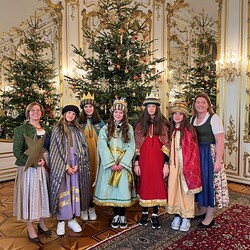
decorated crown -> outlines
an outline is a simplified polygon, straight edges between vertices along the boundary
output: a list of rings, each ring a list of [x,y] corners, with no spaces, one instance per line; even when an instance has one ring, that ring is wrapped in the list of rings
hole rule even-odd
[[[82,100],[80,106],[83,110],[83,108],[86,104],[90,104],[94,106],[98,106],[97,105],[94,99],[94,93],[92,96],[90,93],[89,91],[86,96],[85,92],[82,97]]]
[[[158,106],[160,106],[161,103],[160,102],[159,94],[157,90],[156,89],[152,89],[151,93],[149,95],[147,94],[146,98],[143,103],[144,107],[145,106],[149,104],[154,104]]]
[[[111,112],[113,112],[115,110],[121,110],[125,112],[126,114],[127,110],[127,104],[125,100],[127,99],[125,98],[119,98],[121,99],[116,98],[114,102],[112,107],[111,108]]]
[[[183,113],[187,118],[189,115],[189,113],[187,107],[187,103],[186,103],[182,101],[177,101],[175,102],[174,102],[170,108],[170,112],[171,114],[175,112],[179,112]]]

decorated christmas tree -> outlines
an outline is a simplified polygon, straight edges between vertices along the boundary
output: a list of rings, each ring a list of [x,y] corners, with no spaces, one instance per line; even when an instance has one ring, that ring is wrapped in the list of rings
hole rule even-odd
[[[105,121],[109,115],[109,110],[115,98],[126,98],[128,106],[128,116],[131,122],[135,121],[141,112],[142,102],[155,84],[156,80],[162,73],[155,70],[157,64],[163,62],[164,58],[153,59],[154,51],[150,50],[154,40],[150,39],[150,17],[139,10],[140,4],[135,4],[130,0],[100,0],[98,6],[97,17],[99,24],[93,29],[85,29],[84,36],[89,43],[89,56],[80,49],[74,47],[74,51],[81,59],[76,63],[79,70],[83,75],[79,78],[73,78],[66,76],[68,82],[79,99],[88,92],[95,95],[95,99],[100,106],[100,114]]]
[[[39,102],[44,107],[45,111],[44,121],[47,125],[52,126],[58,118],[57,115],[59,97],[54,86],[55,70],[53,67],[54,63],[54,59],[46,59],[44,54],[47,54],[45,52],[51,45],[42,39],[44,38],[41,29],[44,25],[40,19],[35,18],[35,20],[28,21],[28,30],[24,31],[19,31],[23,36],[23,45],[20,51],[16,51],[16,56],[7,58],[8,62],[7,66],[5,68],[6,73],[5,76],[9,84],[8,90],[2,91],[1,98],[2,107],[5,113],[0,122],[3,138],[12,138],[13,134],[13,129],[17,126],[23,124],[26,119],[25,116],[25,110],[28,104],[35,101]]]
[[[183,77],[179,80],[178,84],[182,85],[182,91],[176,94],[176,98],[182,99],[191,104],[198,93],[203,92],[207,93],[211,99],[214,109],[216,106],[216,84],[217,86],[216,67],[217,45],[216,39],[215,32],[212,28],[214,27],[215,23],[211,18],[209,18],[203,14],[194,18],[195,31],[195,35],[192,40],[191,43],[193,59],[191,66],[182,62],[181,69],[182,67],[182,75]]]

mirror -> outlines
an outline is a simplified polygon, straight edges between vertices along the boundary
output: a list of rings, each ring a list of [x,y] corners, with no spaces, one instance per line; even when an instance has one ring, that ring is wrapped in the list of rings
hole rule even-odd
[[[172,3],[167,5],[168,17],[167,16],[168,34],[168,42],[167,40],[169,51],[167,56],[168,70],[168,77],[167,81],[169,86],[169,103],[173,102],[176,98],[176,92],[183,92],[183,85],[180,84],[180,79],[185,79],[189,75],[184,73],[185,65],[192,67],[197,51],[192,45],[192,41],[196,40],[199,28],[195,19],[197,18],[211,20],[211,25],[206,26],[215,34],[216,43],[211,45],[214,62],[220,53],[220,48],[216,45],[220,43],[220,32],[219,32],[221,25],[221,12],[222,0],[205,1],[193,0],[177,0]]]

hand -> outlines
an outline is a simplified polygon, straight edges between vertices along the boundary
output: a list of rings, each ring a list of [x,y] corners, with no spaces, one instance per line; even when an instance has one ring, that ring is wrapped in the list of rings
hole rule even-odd
[[[119,169],[117,165],[113,165],[111,168],[112,171],[118,171]]]
[[[169,165],[168,164],[164,164],[163,171],[163,179],[165,179],[169,174]]]
[[[124,167],[123,166],[119,164],[118,166],[118,170],[121,171]]]
[[[217,162],[217,160],[214,164],[214,172],[219,172],[222,168],[222,163],[221,162]]]
[[[74,174],[73,168],[69,167],[67,170],[67,174],[72,175]]]
[[[38,166],[43,166],[45,164],[45,160],[44,159],[40,159],[38,162]]]
[[[75,174],[78,170],[78,165],[75,165],[72,169],[73,173]]]
[[[140,176],[141,174],[141,170],[139,165],[136,165],[134,168],[134,173],[135,171],[136,175]]]

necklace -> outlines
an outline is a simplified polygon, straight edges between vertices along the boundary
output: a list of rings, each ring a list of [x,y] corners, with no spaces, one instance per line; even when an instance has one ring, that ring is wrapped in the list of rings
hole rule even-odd
[[[207,115],[202,116],[204,117],[198,117],[197,115],[197,119],[202,119]]]

